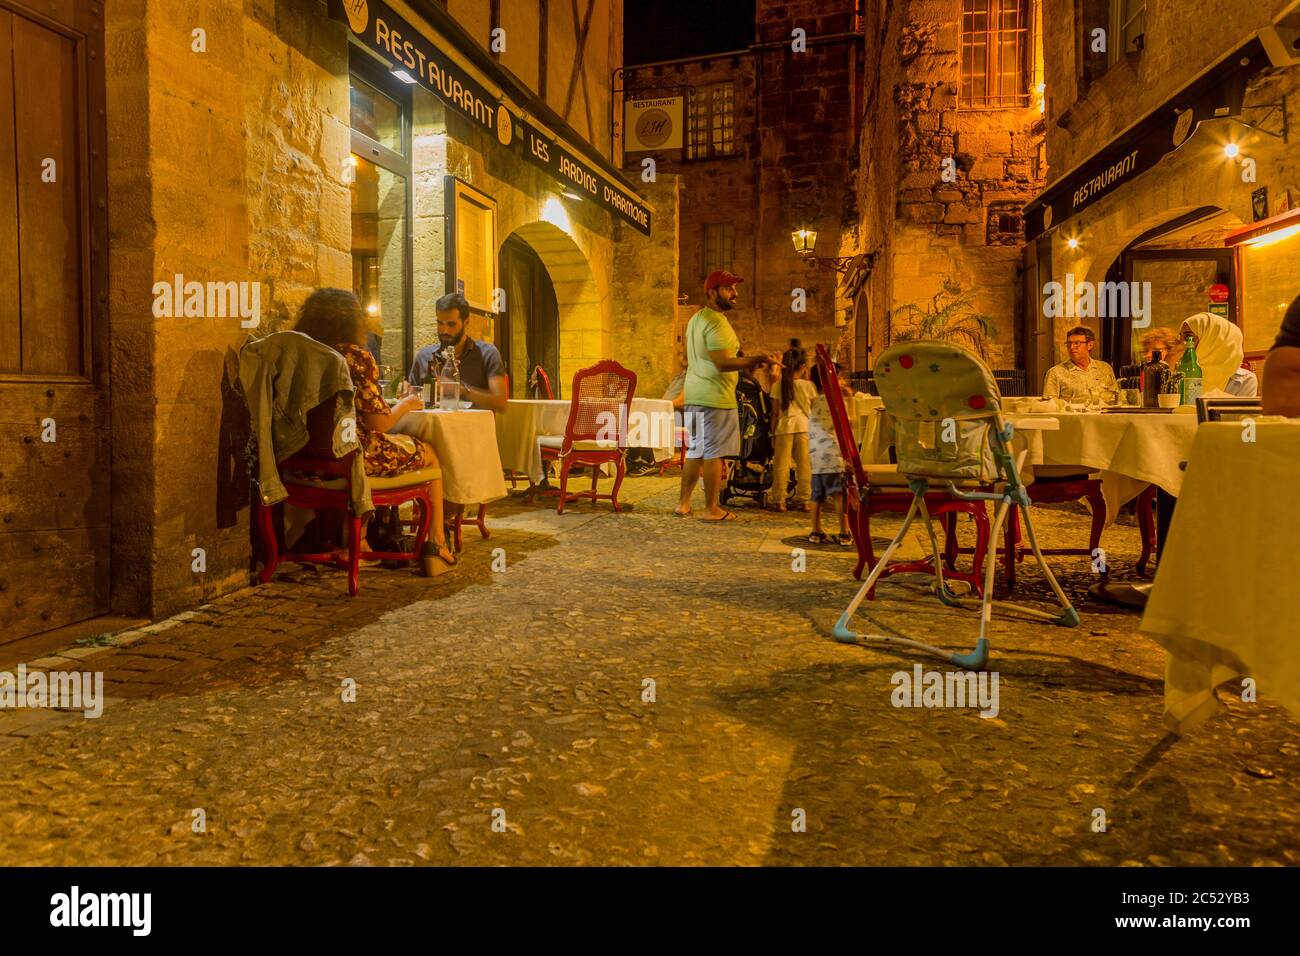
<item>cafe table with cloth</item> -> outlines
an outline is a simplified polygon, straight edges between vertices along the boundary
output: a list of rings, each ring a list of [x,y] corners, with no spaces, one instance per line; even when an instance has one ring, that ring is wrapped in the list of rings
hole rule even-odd
[[[1003,399],[1004,414],[1024,421],[1039,416],[1054,418],[1060,425],[1051,430],[1038,430],[1026,437],[1028,452],[1026,459],[1030,478],[1036,467],[1099,473],[1107,509],[1107,523],[1113,522],[1123,504],[1137,497],[1151,483],[1177,497],[1185,477],[1179,465],[1188,458],[1198,426],[1195,412],[1151,413],[1120,409],[1110,412],[1073,410],[1060,401],[1035,398],[1007,397]],[[863,428],[862,459],[878,464],[886,463],[887,448],[894,441],[892,421],[882,408],[873,412],[881,420]],[[873,414],[864,405],[863,414]]]
[[[1167,650],[1164,723],[1179,734],[1193,729],[1220,709],[1214,688],[1236,677],[1250,675],[1255,681],[1259,701],[1274,701],[1300,717],[1300,627],[1295,623],[1300,591],[1294,560],[1300,522],[1290,497],[1300,475],[1300,421],[1260,415],[1250,429],[1247,422],[1209,422],[1198,427],[1174,517],[1140,629]]]
[[[507,491],[497,446],[494,413],[488,410],[465,409],[461,410],[426,410],[409,412],[396,423],[391,432],[419,437],[433,446],[442,469],[444,501],[465,505],[483,504],[506,497]]]
[[[524,474],[535,484],[542,480],[543,466],[538,440],[539,436],[564,434],[570,412],[571,402],[567,400],[512,400],[496,418],[496,436],[501,462],[506,469]],[[673,458],[674,412],[671,400],[634,398],[631,403],[627,428],[628,447],[646,447],[652,450],[656,463]]]

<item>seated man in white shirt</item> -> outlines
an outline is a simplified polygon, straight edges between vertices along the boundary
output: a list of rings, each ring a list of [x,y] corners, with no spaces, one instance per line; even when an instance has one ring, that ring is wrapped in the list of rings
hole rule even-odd
[[[1096,345],[1096,337],[1092,330],[1080,325],[1070,330],[1066,335],[1067,360],[1049,369],[1044,381],[1043,392],[1044,397],[1079,402],[1088,400],[1090,392],[1118,388],[1113,370],[1107,363],[1091,357]]]

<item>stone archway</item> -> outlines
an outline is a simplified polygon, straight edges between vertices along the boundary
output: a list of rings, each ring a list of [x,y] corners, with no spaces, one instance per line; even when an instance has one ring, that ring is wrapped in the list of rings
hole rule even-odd
[[[559,314],[559,371],[564,393],[575,372],[600,360],[610,353],[595,274],[585,254],[572,237],[556,225],[545,221],[535,221],[515,228],[510,236],[525,242],[539,257],[549,274],[555,293]]]

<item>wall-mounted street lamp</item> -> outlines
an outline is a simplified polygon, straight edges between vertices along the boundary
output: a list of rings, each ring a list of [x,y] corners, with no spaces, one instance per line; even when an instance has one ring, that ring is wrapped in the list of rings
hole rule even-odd
[[[817,257],[814,252],[817,236],[817,231],[801,228],[791,232],[792,241],[797,255],[802,259],[819,267],[842,274],[848,271],[849,265],[859,256],[825,257]]]

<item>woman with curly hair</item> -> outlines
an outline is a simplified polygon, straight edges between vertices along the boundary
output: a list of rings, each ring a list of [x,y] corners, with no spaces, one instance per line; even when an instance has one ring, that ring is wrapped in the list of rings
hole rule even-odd
[[[301,307],[295,329],[339,352],[347,362],[355,392],[358,442],[363,450],[365,474],[375,477],[390,477],[440,466],[432,445],[413,437],[388,432],[408,412],[424,407],[419,393],[405,397],[390,409],[381,392],[375,359],[364,346],[367,332],[360,302],[351,291],[333,288],[321,288],[312,293]],[[455,555],[446,542],[443,520],[442,479],[431,482],[433,511],[430,531],[431,543],[440,561],[449,566],[456,564]]]

